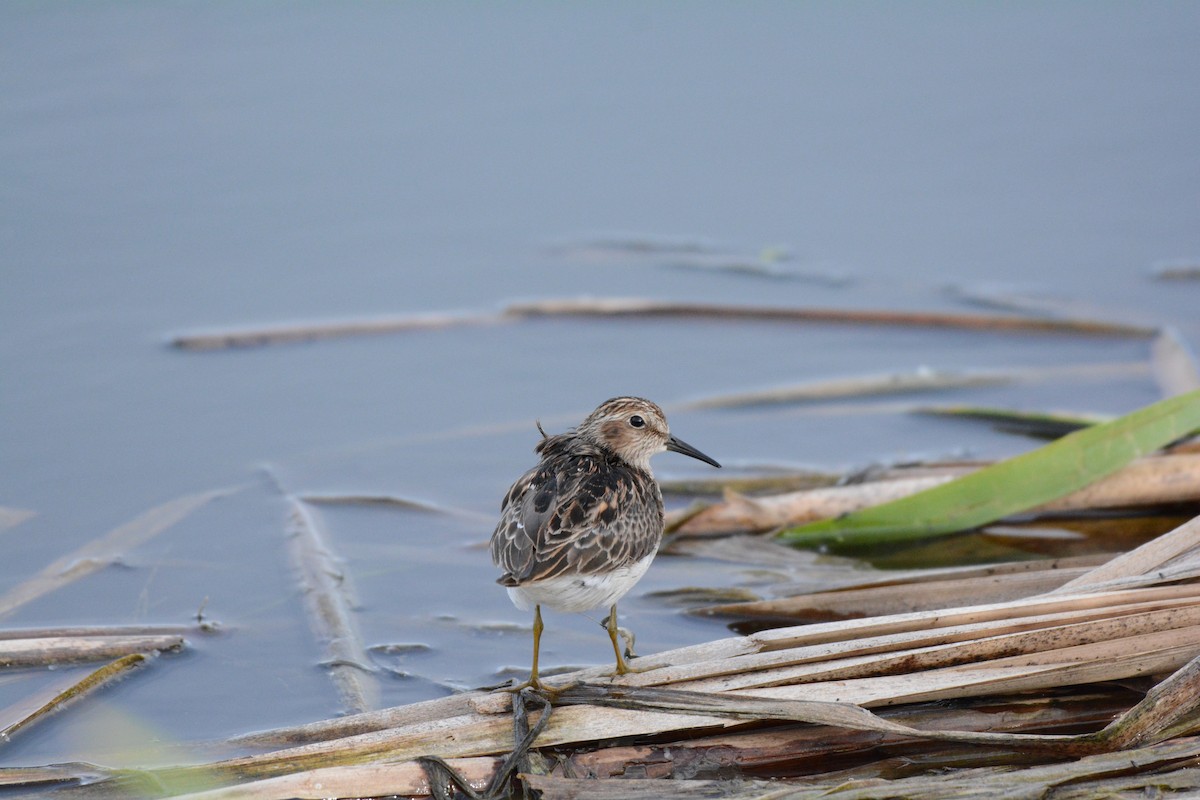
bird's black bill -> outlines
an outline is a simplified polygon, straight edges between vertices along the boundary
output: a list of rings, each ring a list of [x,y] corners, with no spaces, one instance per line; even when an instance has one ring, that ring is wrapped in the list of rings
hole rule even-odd
[[[669,436],[666,445],[667,450],[683,454],[688,456],[705,462],[715,467],[720,468],[721,466],[717,461],[674,436]]]

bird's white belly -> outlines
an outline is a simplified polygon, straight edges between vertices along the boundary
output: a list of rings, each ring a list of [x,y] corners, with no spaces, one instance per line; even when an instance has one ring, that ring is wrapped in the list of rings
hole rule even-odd
[[[518,609],[529,610],[536,604],[564,612],[579,612],[613,605],[631,589],[645,573],[654,557],[652,553],[638,562],[604,573],[560,576],[507,588],[508,595]]]

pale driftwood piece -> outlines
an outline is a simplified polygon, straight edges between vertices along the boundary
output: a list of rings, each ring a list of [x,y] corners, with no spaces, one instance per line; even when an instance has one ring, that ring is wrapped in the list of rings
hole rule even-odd
[[[147,511],[137,517],[48,565],[30,579],[14,587],[0,597],[0,619],[29,602],[110,565],[125,552],[144,543],[168,529],[213,499],[231,494],[239,488],[209,491],[177,498]]]
[[[353,713],[371,710],[377,706],[381,691],[355,622],[350,600],[346,593],[346,582],[343,568],[331,551],[312,511],[301,500],[289,498],[291,508],[288,529],[288,550],[304,591],[311,629],[326,651],[326,665],[345,707]]]
[[[733,617],[739,619],[833,619],[875,616],[951,607],[960,604],[964,596],[981,603],[1003,602],[1053,590],[1072,579],[1087,574],[1089,567],[998,574],[839,589],[777,599],[715,605],[691,610],[696,615]]]
[[[1131,337],[1142,339],[1152,337],[1157,331],[1151,328],[1087,320],[1066,321],[1027,317],[936,312],[749,306],[663,301],[634,298],[582,298],[511,304],[504,313],[516,317],[649,317],[751,320],[806,323],[811,322],[930,327],[937,328]]]
[[[168,343],[178,349],[200,351],[267,346],[339,338],[376,335],[425,330],[439,330],[457,327],[495,325],[506,321],[506,315],[492,313],[470,314],[436,313],[347,320],[318,321],[303,323],[194,332],[173,336]]]
[[[0,667],[26,667],[87,662],[116,658],[129,653],[144,653],[180,649],[184,643],[183,637],[177,634],[159,634],[161,635],[34,638],[0,640]]]
[[[1165,397],[1180,395],[1200,388],[1200,367],[1197,362],[1197,358],[1179,332],[1172,328],[1162,329],[1151,345],[1151,356],[1154,376]]]
[[[0,747],[9,744],[15,736],[43,720],[50,715],[61,711],[78,700],[108,684],[125,676],[129,671],[138,667],[146,662],[146,656],[140,653],[131,653],[124,656],[99,669],[92,672],[81,680],[72,680],[68,686],[55,690],[52,697],[27,714],[23,714],[19,718],[0,727]]]
[[[37,512],[31,510],[0,506],[0,533],[19,525],[36,515]]]
[[[425,772],[419,764],[410,761],[396,764],[369,764],[322,768],[210,790],[180,795],[176,800],[279,800],[284,797],[300,800],[322,800],[333,797],[429,796],[431,792]],[[483,790],[495,773],[500,760],[491,756],[449,760],[448,764],[477,791]]]
[[[847,486],[817,489],[768,497],[751,498],[730,493],[724,500],[701,511],[676,528],[676,535],[715,535],[733,532],[762,531],[829,518],[905,497],[947,483],[952,477],[930,477],[876,481]],[[1031,513],[1059,512],[1191,502],[1200,499],[1200,454],[1171,454],[1138,459],[1111,475],[1047,504],[1031,509]]]
[[[1090,592],[1113,582],[1145,576],[1156,577],[1156,572],[1181,559],[1192,560],[1200,559],[1200,517],[1197,517],[1141,546],[1132,551],[1119,556],[1054,590],[1053,594],[1076,594]]]

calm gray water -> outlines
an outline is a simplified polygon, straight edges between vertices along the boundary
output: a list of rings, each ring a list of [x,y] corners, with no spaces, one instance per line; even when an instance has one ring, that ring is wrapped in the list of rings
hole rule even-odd
[[[384,508],[325,508],[320,517],[355,583],[367,643],[427,644],[429,649],[380,658],[388,705],[497,681],[528,664],[528,618],[509,606],[482,547],[506,486],[533,462],[535,417],[560,430],[612,394],[638,393],[666,403],[811,379],[915,369],[999,369],[1146,359],[1144,342],[828,326],[560,319],[229,352],[183,353],[164,344],[179,330],[428,311],[492,311],[517,300],[589,295],[808,306],[970,310],[946,288],[994,288],[1078,304],[1095,316],[1175,325],[1193,345],[1200,341],[1200,283],[1151,280],[1155,263],[1200,260],[1200,4],[1152,4],[912,3],[496,5],[414,4],[4,4],[0,16],[0,505],[38,513],[0,537],[0,591],[149,508],[186,493],[244,484],[101,572],[20,608],[4,626],[188,622],[202,606],[228,633],[204,639],[4,748],[2,763],[121,759],[112,749],[217,737],[338,714],[284,551],[285,504],[261,471],[268,466],[291,491],[390,493],[475,513],[453,518]],[[1000,457],[1031,445],[972,426],[893,413],[816,414],[787,409],[673,414],[673,432],[722,461],[847,468],[890,459],[967,453]],[[724,636],[721,624],[689,618],[641,591],[748,582],[738,566],[664,557],[622,607],[645,652]],[[1099,381],[1067,380],[917,398],[1120,413],[1161,396],[1146,375]],[[744,257],[786,249],[785,278],[668,267],[674,256],[579,249],[582,242],[626,240],[707,244]],[[611,657],[604,633],[584,616],[550,615],[543,657],[548,665],[598,664]],[[63,670],[0,673],[0,707],[19,701],[62,677]],[[704,475],[706,466],[669,454],[655,461],[662,476]]]

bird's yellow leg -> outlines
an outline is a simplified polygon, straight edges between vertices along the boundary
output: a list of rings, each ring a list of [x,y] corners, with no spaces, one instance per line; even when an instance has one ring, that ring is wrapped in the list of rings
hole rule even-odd
[[[527,687],[540,692],[552,692],[538,678],[538,668],[540,644],[540,638],[544,628],[540,612],[540,605],[535,605],[535,614],[533,626],[533,652],[531,672],[530,678],[525,682],[506,691],[518,692]]]
[[[611,608],[606,628],[610,636],[616,659],[616,674],[623,675],[628,673],[629,669],[623,657],[618,640],[618,633],[616,603]]]
[[[536,688],[541,688],[541,684],[538,678],[538,666],[540,647],[540,638],[544,628],[540,612],[540,605],[535,605],[535,617],[533,627],[533,654],[530,680],[530,684]]]

